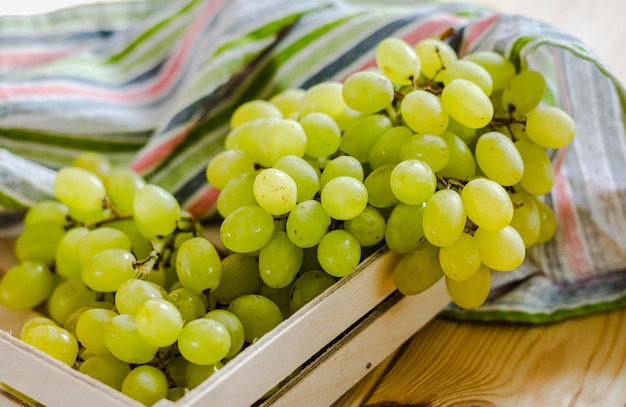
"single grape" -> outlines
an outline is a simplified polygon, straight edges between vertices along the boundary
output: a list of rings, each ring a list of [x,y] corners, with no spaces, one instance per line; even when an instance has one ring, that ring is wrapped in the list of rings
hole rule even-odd
[[[361,256],[361,247],[357,239],[345,230],[337,229],[326,234],[319,244],[317,250],[317,258],[324,271],[335,277],[343,277],[352,273],[356,268],[360,262]]]
[[[243,253],[254,252],[264,246],[271,238],[275,229],[273,217],[266,211],[262,208],[257,206],[243,206],[230,213],[222,223],[220,227],[220,234],[221,240],[225,247],[231,251]]]
[[[361,182],[364,180],[364,172],[362,164],[354,157],[347,155],[342,155],[331,160],[324,168],[320,177],[320,190],[324,188],[324,187],[330,180],[339,176],[349,176],[354,178]]]
[[[442,269],[448,279],[459,281],[463,281],[472,277],[478,270],[481,265],[480,250],[477,240],[471,235],[467,233],[462,233],[458,240],[450,245],[441,248],[439,254],[439,258]]]
[[[534,197],[534,202],[536,205],[540,218],[540,230],[535,243],[538,244],[544,243],[550,240],[554,236],[556,229],[556,220],[555,215],[552,209],[542,201]]]
[[[463,232],[466,224],[467,216],[461,196],[455,191],[451,189],[443,189],[434,193],[431,198],[427,201],[423,213],[423,227],[424,235],[429,242],[434,245],[440,247],[449,246],[458,240]]]
[[[84,265],[82,271],[82,278],[86,285],[95,291],[106,292],[113,292],[117,291],[121,284],[125,281],[135,278],[136,275],[134,266],[136,259],[130,252],[120,249],[113,248],[105,250],[91,257]]]
[[[82,312],[77,321],[75,329],[76,333],[76,337],[81,344],[83,346],[96,355],[110,355],[111,353],[104,340],[104,335],[106,327],[110,320],[118,314],[111,310],[99,308],[92,308]]]
[[[256,172],[249,172],[237,176],[230,180],[220,192],[218,196],[216,206],[219,214],[225,219],[226,217],[235,210],[243,206],[259,206],[254,196],[253,187],[256,176]]]
[[[337,280],[338,279],[320,270],[311,270],[304,273],[298,277],[293,286],[289,300],[289,308],[293,314],[329,288],[334,285]]]
[[[439,281],[444,275],[444,274],[439,262],[439,247],[435,246],[424,240],[413,251],[403,254],[401,258],[394,268],[393,273],[393,278],[395,285],[402,294],[407,295],[415,295],[425,291]]]
[[[529,138],[541,147],[556,149],[563,147],[571,143],[575,135],[575,122],[567,113],[557,107],[549,106],[541,106],[532,110],[528,115],[526,122],[526,132]]]
[[[511,186],[517,184],[522,178],[524,171],[524,164],[521,155],[510,138],[499,132],[493,131],[484,134],[479,137],[475,147],[475,158],[481,170],[487,177],[503,186]]]
[[[417,134],[407,139],[401,147],[400,154],[401,161],[416,159],[428,165],[433,172],[437,172],[444,168],[448,163],[450,158],[450,150],[445,140],[440,136],[428,134]]]
[[[44,316],[34,316],[25,321],[22,326],[19,337],[23,337],[27,331],[36,326],[43,325],[49,325],[58,326],[56,322],[51,319]]]
[[[82,237],[76,246],[76,250],[81,263],[84,264],[93,256],[107,249],[115,248],[127,251],[131,251],[131,242],[127,235],[120,230],[108,227],[99,227],[101,228],[91,230]]]
[[[461,308],[466,309],[472,309],[480,307],[486,300],[490,291],[491,277],[490,271],[488,267],[482,264],[474,275],[467,279],[461,281],[455,280],[446,276],[446,286],[448,293],[455,304]]]
[[[58,244],[56,248],[55,259],[56,272],[63,278],[80,278],[81,276],[82,264],[77,249],[79,242],[89,231],[89,229],[82,227],[76,227],[67,231]]]
[[[322,190],[321,195],[321,202],[324,209],[331,217],[340,220],[345,220],[353,218],[359,215],[365,208],[368,202],[368,192],[364,184],[356,179],[348,176],[339,176],[329,181]]]
[[[221,276],[221,260],[217,251],[211,242],[203,237],[194,237],[184,242],[178,250],[176,258],[176,264],[177,276],[184,287],[199,293],[208,290],[215,289],[219,284]]]
[[[163,299],[149,299],[137,310],[136,317],[137,330],[141,336],[148,344],[159,347],[165,347],[174,344],[177,340],[183,328],[183,318],[175,305],[168,301]]]
[[[341,151],[355,158],[362,163],[366,163],[373,147],[382,136],[386,132],[392,128],[392,124],[390,120],[387,116],[380,114],[375,114],[366,116],[359,120],[344,131],[341,139],[340,148]]]
[[[207,313],[204,318],[212,319],[219,322],[227,329],[231,339],[231,345],[228,352],[225,357],[229,358],[233,357],[239,353],[243,346],[245,337],[244,336],[244,330],[243,325],[237,316],[233,313],[224,309],[215,309]]]
[[[476,172],[476,164],[473,153],[462,139],[454,134],[446,131],[441,136],[446,142],[450,151],[450,157],[447,165],[437,173],[438,176],[452,178],[462,181],[467,181],[474,177]]]
[[[121,392],[123,382],[125,378],[129,373],[131,369],[129,364],[120,360],[109,354],[110,355],[95,355],[84,361],[79,367],[79,371]]]
[[[121,213],[126,214],[132,214],[133,212],[134,197],[137,191],[146,185],[146,181],[141,176],[131,169],[127,168],[122,168],[118,169],[113,169],[106,179],[106,190],[110,200]]]
[[[39,201],[29,208],[25,215],[23,222],[24,227],[27,228],[36,224],[46,222],[50,222],[62,226],[66,223],[69,210],[66,205],[55,200],[45,200],[43,201]]]
[[[365,114],[372,114],[382,110],[390,106],[394,97],[394,90],[391,81],[386,77],[376,72],[370,71],[360,71],[350,75],[345,81],[342,90],[342,96],[347,106],[352,109]]]
[[[441,99],[432,93],[420,89],[409,92],[402,100],[400,108],[403,120],[409,128],[418,133],[425,133],[439,135],[445,131],[449,122],[449,115],[442,105]]]
[[[354,236],[362,247],[368,247],[376,245],[384,239],[386,224],[385,219],[378,209],[368,205],[362,213],[356,217],[345,221],[344,226],[344,230]]]
[[[279,216],[290,212],[295,206],[297,202],[297,186],[295,181],[284,171],[274,168],[267,168],[258,173],[253,184],[253,191],[258,204],[270,214],[275,216]]]
[[[143,303],[150,299],[163,299],[163,295],[158,288],[146,281],[132,278],[126,281],[121,284],[118,289],[115,296],[115,303],[117,310],[120,314],[129,314],[134,316]]]
[[[211,365],[200,365],[192,363],[188,363],[185,371],[186,385],[187,389],[193,389],[199,385],[211,376],[219,371],[223,366],[222,362],[218,362]]]
[[[320,202],[316,200],[308,200],[299,203],[288,215],[286,223],[286,231],[289,238],[296,246],[303,248],[308,248],[317,245],[328,231],[331,223],[331,218],[325,210]]]
[[[90,289],[79,279],[70,279],[64,281],[56,286],[47,302],[48,313],[56,322],[62,325],[66,323],[71,314],[72,314],[81,308],[86,307],[96,301],[96,293]]]
[[[385,231],[385,242],[390,249],[398,253],[407,253],[415,249],[424,237],[422,222],[423,222],[423,211],[425,207],[425,203],[418,205],[409,205],[400,203],[394,207],[387,220]]]
[[[303,116],[309,113],[318,112],[324,113],[334,118],[342,114],[346,106],[342,96],[342,84],[337,82],[327,81],[316,84],[308,89],[300,101],[299,106],[300,115]]]
[[[473,62],[483,67],[490,75],[492,79],[494,92],[502,90],[513,78],[516,74],[516,70],[513,64],[501,54],[493,51],[479,51],[470,53],[464,56],[463,59]]]
[[[493,81],[491,76],[488,71],[477,63],[467,60],[455,60],[446,68],[443,80],[444,86],[448,84],[455,79],[465,79],[479,86],[487,96],[491,95],[493,87]]]
[[[106,194],[105,186],[97,175],[84,169],[75,167],[63,167],[57,173],[54,183],[54,191],[55,197],[69,208],[82,212],[92,212],[102,207]]]
[[[267,158],[262,151],[261,141],[262,142],[261,134],[270,126],[282,119],[272,118],[258,119],[247,122],[231,130],[226,136],[224,142],[224,146],[226,150],[241,150],[245,152],[255,160],[260,163],[267,163]]]
[[[255,163],[253,157],[242,150],[236,149],[221,151],[212,158],[206,168],[206,178],[211,185],[217,189],[222,190],[230,180],[239,175],[255,171]]]
[[[520,116],[524,116],[536,107],[542,100],[545,92],[546,86],[545,80],[542,74],[536,71],[528,70],[524,70],[512,78],[503,89],[501,102],[504,111]]]
[[[78,344],[75,338],[66,330],[60,327],[52,325],[40,325],[29,329],[21,339],[24,342],[38,349],[69,366],[73,366],[76,360],[78,353]]]
[[[500,230],[509,224],[513,216],[513,206],[510,197],[504,188],[494,181],[484,178],[476,178],[467,183],[463,189],[461,195],[467,215],[475,224],[481,228],[493,231]]]
[[[112,317],[105,327],[104,338],[105,343],[110,352],[118,359],[131,364],[144,364],[150,362],[156,355],[158,347],[148,344],[141,336],[137,328],[137,323],[135,317],[127,314],[121,314]]]
[[[464,79],[454,79],[445,86],[441,94],[441,104],[450,116],[460,123],[468,127],[477,129],[485,127],[492,119],[494,113],[492,104],[489,98],[478,85]]]
[[[171,234],[176,228],[176,226],[181,216],[181,210],[180,206],[173,195],[157,185],[147,185],[136,192],[134,202],[134,217],[140,228],[155,236],[163,236]]]
[[[212,365],[222,360],[228,354],[231,345],[231,341],[229,332],[225,326],[214,319],[200,318],[186,324],[179,336],[178,341],[178,347],[182,356],[190,362],[199,365]]]
[[[61,225],[51,222],[42,222],[30,226],[24,229],[18,237],[15,243],[15,253],[18,259],[22,262],[30,261],[41,262],[51,267],[54,262],[57,246],[64,236],[65,232]]]
[[[218,304],[229,304],[237,297],[258,292],[262,284],[258,264],[256,258],[245,254],[234,253],[227,256],[222,260],[222,274],[220,282],[217,288],[211,291],[211,296],[213,296]]]
[[[54,276],[50,269],[43,263],[27,261],[21,264],[16,265],[9,269],[0,281],[0,304],[10,310],[25,310],[32,309],[46,300],[53,290],[54,284]]]
[[[376,168],[368,175],[364,182],[368,195],[368,203],[372,206],[379,208],[385,208],[392,207],[400,202],[392,190],[391,183],[391,178],[395,165],[391,164],[387,164]]]
[[[396,165],[393,169],[390,176],[390,186],[393,193],[401,202],[411,205],[417,205],[427,201],[432,197],[435,192],[437,184],[436,176],[428,164],[416,159],[405,160]]]
[[[275,288],[282,288],[290,284],[293,280],[298,272],[302,263],[303,255],[302,248],[294,244],[289,238],[286,232],[280,231],[276,231],[270,241],[260,250],[258,260],[260,276],[264,283],[269,286]]]
[[[71,164],[72,167],[81,168],[97,175],[101,180],[106,181],[111,171],[111,164],[107,158],[107,157],[100,153],[88,151],[84,151],[77,155],[73,160]]]
[[[122,393],[133,399],[138,401],[147,406],[151,406],[160,400],[167,397],[168,393],[168,384],[167,379],[164,373],[156,367],[148,365],[142,365],[134,368],[127,374],[123,381],[121,389]]]
[[[299,119],[299,121],[306,135],[307,143],[305,153],[308,156],[318,158],[331,156],[338,150],[341,139],[341,132],[337,124],[332,117],[327,114],[319,112],[313,112],[307,114]]]
[[[518,232],[512,226],[507,226],[497,231],[490,231],[479,227],[476,231],[474,235],[479,244],[482,262],[488,267],[494,270],[501,271],[510,271],[519,267],[522,263],[525,257],[525,248],[524,243]]]
[[[299,110],[299,104],[306,92],[304,89],[296,88],[289,88],[273,96],[269,100],[269,102],[276,106],[281,111],[284,118],[293,119],[297,119],[299,115],[298,108]]]
[[[277,305],[267,298],[260,295],[252,294],[240,296],[231,302],[227,310],[236,315],[243,325],[245,338],[245,342],[250,343],[254,342],[273,329],[282,322],[283,318],[280,310]]]
[[[437,82],[442,82],[448,66],[457,60],[457,55],[453,48],[444,41],[434,38],[427,38],[418,42],[415,47],[416,53],[421,63],[421,72],[424,77],[431,79]]]
[[[282,119],[283,115],[279,108],[267,101],[261,100],[251,100],[240,105],[236,108],[231,117],[230,122],[231,128],[236,128],[244,123],[256,120],[257,119],[271,118]]]
[[[534,198],[526,192],[521,191],[510,193],[510,198],[513,205],[513,217],[510,224],[521,236],[526,248],[528,248],[535,244],[539,236],[541,229],[541,217]]]
[[[296,201],[301,202],[306,200],[313,199],[320,189],[319,175],[315,168],[305,160],[299,156],[289,155],[279,158],[274,164],[274,169],[281,170],[291,177],[295,183],[297,192]]]
[[[270,123],[259,130],[258,139],[260,156],[259,163],[266,167],[273,166],[276,161],[280,158],[287,155],[293,155],[301,157],[305,154],[307,142],[305,131],[297,121],[286,119]]]
[[[421,63],[414,50],[411,46],[401,39],[392,37],[384,39],[378,43],[376,50],[376,63],[381,72],[394,83],[404,85],[409,84],[418,77],[421,69]]]
[[[524,172],[520,184],[524,190],[533,195],[543,195],[550,192],[554,183],[554,169],[545,148],[539,146],[529,139],[522,139],[515,142],[515,146],[519,152],[524,164]]]
[[[384,133],[373,146],[370,152],[369,159],[370,168],[375,169],[387,164],[397,164],[402,160],[401,155],[401,149],[405,142],[411,138],[414,134],[410,129],[404,126],[395,126]]]

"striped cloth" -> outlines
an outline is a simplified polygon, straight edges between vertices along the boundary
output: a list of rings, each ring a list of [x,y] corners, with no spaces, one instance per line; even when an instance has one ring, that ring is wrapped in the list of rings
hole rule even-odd
[[[151,181],[173,192],[186,209],[201,217],[212,216],[218,192],[205,182],[205,165],[222,147],[230,116],[236,106],[249,99],[269,97],[287,87],[307,88],[323,80],[343,80],[349,73],[374,65],[374,45],[387,36],[401,37],[411,43],[455,28],[451,44],[462,54],[479,50],[494,50],[504,53],[519,68],[539,69],[547,75],[549,102],[567,110],[577,121],[577,137],[573,144],[555,154],[556,182],[552,193],[543,198],[554,208],[560,226],[552,242],[531,249],[524,265],[512,273],[494,273],[492,296],[479,310],[462,311],[450,305],[442,314],[456,318],[544,322],[626,305],[626,179],[620,176],[626,157],[625,129],[626,93],[623,87],[586,46],[572,36],[540,22],[467,5],[375,0],[363,3],[347,0],[257,0],[137,0],[76,7],[41,16],[0,18],[0,209],[0,237],[17,231],[24,208],[50,196],[54,169],[69,163],[82,150],[104,153],[114,164],[129,165]]]

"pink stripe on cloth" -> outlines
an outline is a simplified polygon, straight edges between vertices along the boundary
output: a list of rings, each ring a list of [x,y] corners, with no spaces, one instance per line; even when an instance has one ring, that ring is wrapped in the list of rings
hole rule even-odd
[[[469,48],[480,38],[485,36],[491,27],[492,27],[499,21],[500,15],[496,14],[489,16],[485,17],[467,26],[464,40],[458,52],[459,56],[461,57],[466,54]]]
[[[189,132],[192,126],[187,126],[185,129],[167,138],[163,142],[150,147],[140,152],[139,154],[130,165],[133,170],[143,174],[155,166],[168,156],[185,138]]]
[[[76,53],[80,51],[75,48],[66,48],[66,49],[30,51],[16,52],[0,52],[0,70],[32,67],[48,63],[76,54]]]
[[[215,207],[220,191],[212,187],[207,184],[207,186],[201,190],[199,194],[196,195],[188,205],[186,205],[186,210],[188,210],[191,214],[197,218],[200,218],[210,213],[211,210]]]

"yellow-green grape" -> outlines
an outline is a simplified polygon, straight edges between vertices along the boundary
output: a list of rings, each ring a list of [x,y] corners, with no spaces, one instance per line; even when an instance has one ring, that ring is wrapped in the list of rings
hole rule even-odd
[[[330,180],[339,176],[350,176],[361,182],[364,182],[364,172],[362,164],[354,157],[347,155],[343,155],[338,157],[337,157],[330,161],[323,170],[320,177],[320,189],[323,189],[324,187]]]
[[[96,293],[88,288],[80,279],[68,279],[56,286],[49,298],[47,304],[49,314],[55,321],[61,325],[66,324],[71,315],[81,308],[86,307],[93,303],[96,299]]]
[[[414,78],[418,77],[421,70],[421,63],[413,48],[403,40],[398,38],[387,38],[378,43],[376,50],[376,63],[381,72],[394,83],[403,85],[410,84]]]
[[[107,249],[91,257],[83,266],[81,275],[83,280],[87,286],[95,291],[106,292],[113,292],[117,291],[121,284],[125,281],[135,278],[136,275],[134,265],[136,260],[132,253],[122,249],[113,248]]]
[[[228,331],[231,339],[231,346],[225,358],[229,358],[237,355],[243,346],[245,337],[243,325],[237,316],[231,312],[224,309],[216,309],[208,312],[204,317],[220,322]]]
[[[258,173],[253,184],[253,191],[258,204],[270,214],[275,216],[279,216],[290,212],[295,206],[297,202],[297,186],[294,180],[284,171],[274,168],[267,168]]]
[[[450,245],[441,248],[439,254],[439,258],[441,266],[447,278],[457,281],[463,281],[472,277],[478,270],[481,264],[480,251],[477,240],[471,235],[467,233],[462,233],[458,240]]]
[[[167,374],[173,385],[180,387],[185,387],[186,383],[185,373],[187,366],[191,363],[179,355],[170,358],[166,361],[163,367],[164,372]]]
[[[448,83],[455,79],[465,79],[475,84],[481,88],[487,96],[491,95],[493,87],[493,81],[488,71],[476,63],[468,60],[455,60],[446,68],[443,80],[444,86],[450,84]]]
[[[179,311],[183,319],[184,323],[188,323],[201,317],[206,314],[207,305],[205,301],[206,298],[195,292],[185,288],[175,288],[177,289],[172,289],[165,299],[173,304]]]
[[[362,163],[367,163],[371,150],[384,133],[392,128],[392,124],[390,120],[387,116],[379,114],[366,116],[354,124],[344,131],[341,141],[340,146],[341,151],[355,158]]]
[[[368,202],[368,192],[364,184],[356,179],[348,176],[339,176],[329,181],[324,187],[321,192],[321,202],[324,209],[332,218],[339,220],[347,220],[358,216],[365,208]]]
[[[35,316],[30,318],[24,322],[20,331],[19,338],[23,337],[27,331],[36,326],[43,325],[48,325],[59,326],[56,322],[51,319],[44,316]]]
[[[259,271],[261,278],[266,285],[275,288],[283,288],[290,284],[296,276],[302,263],[303,255],[302,248],[294,244],[285,231],[276,231],[270,241],[260,249],[258,261],[259,267]]]
[[[27,228],[39,223],[49,222],[62,226],[66,223],[69,210],[65,204],[55,200],[45,200],[36,203],[27,210],[23,222],[24,227]]]
[[[166,347],[173,344],[177,341],[182,330],[184,322],[181,314],[174,304],[164,299],[149,299],[137,310],[136,317],[137,330],[141,336],[148,344],[159,347]]]
[[[457,55],[453,48],[447,43],[435,38],[427,38],[418,42],[415,47],[416,53],[421,63],[421,72],[424,77],[431,79],[437,82],[442,82],[447,68],[450,64],[457,60]]]
[[[153,366],[147,365],[134,367],[127,375],[123,381],[121,389],[122,393],[133,399],[138,401],[147,406],[151,406],[160,400],[166,398],[168,394],[168,384],[166,376],[161,370]]]
[[[62,226],[56,223],[50,222],[42,222],[30,226],[24,229],[15,242],[15,253],[20,262],[33,261],[41,262],[50,266],[54,263],[57,245],[62,239],[65,232]]]
[[[244,206],[232,212],[222,223],[220,227],[220,235],[222,242],[226,248],[234,252],[245,253],[254,252],[264,246],[271,238],[274,232],[275,226],[273,216],[259,206]]]
[[[354,236],[362,247],[368,247],[373,246],[381,242],[385,235],[385,230],[386,224],[385,219],[378,209],[368,205],[362,213],[356,217],[345,221],[344,226],[344,230]]]
[[[78,344],[75,338],[66,330],[60,327],[52,325],[40,325],[34,327],[27,331],[21,339],[24,342],[38,349],[69,366],[73,366],[76,360],[78,353]]]
[[[300,275],[294,283],[289,300],[289,306],[291,313],[294,313],[303,307],[321,294],[333,285],[338,279],[320,270],[309,270]]]
[[[184,287],[196,292],[200,293],[206,290],[211,290],[216,288],[219,284],[221,276],[221,259],[214,245],[208,240],[203,237],[194,237],[184,242],[178,250],[176,258],[176,270],[179,280]]]
[[[319,192],[320,188],[319,174],[314,167],[301,157],[292,155],[288,155],[278,159],[274,164],[274,169],[283,171],[293,179],[297,188],[297,194],[296,201],[300,202],[311,199]]]
[[[280,121],[281,119],[274,118],[272,119],[259,119],[244,123],[236,128],[230,130],[224,140],[224,146],[226,150],[242,150],[259,162],[263,160],[267,161],[261,151],[261,140],[260,136],[267,127]]]
[[[107,227],[119,230],[127,236],[131,243],[131,252],[139,259],[145,259],[149,257],[152,250],[152,246],[149,239],[144,236],[132,218],[127,219],[122,219],[115,221],[110,221],[106,223]],[[176,236],[187,235],[182,233]]]
[[[281,311],[277,305],[267,298],[260,295],[251,294],[240,296],[231,302],[227,310],[236,315],[243,325],[245,338],[245,342],[249,343],[253,343],[281,323],[283,319]]]
[[[374,169],[387,164],[398,164],[401,160],[401,150],[404,143],[414,135],[413,131],[404,126],[395,126],[384,133],[376,142],[370,151],[369,160],[369,164],[372,169]]]
[[[421,161],[428,165],[433,172],[437,172],[444,168],[448,163],[450,158],[450,150],[447,143],[441,136],[429,134],[416,134],[405,141],[400,150],[401,160],[407,160],[416,159]]]
[[[300,157],[304,156],[306,150],[307,138],[304,130],[299,122],[288,119],[284,119],[269,124],[260,131],[258,144],[261,155],[259,160],[260,164],[266,167],[270,167],[280,158],[287,155],[295,155]]]
[[[86,225],[96,224],[103,221],[107,221],[111,219],[114,215],[113,210],[112,212],[111,208],[101,206],[91,211],[80,211],[73,208],[69,208],[71,218]]]
[[[325,210],[320,202],[316,200],[308,200],[299,203],[289,214],[286,223],[286,231],[289,238],[296,246],[303,248],[308,248],[313,247],[318,244],[326,233],[327,233],[331,223],[331,218]]]
[[[472,152],[464,141],[459,137],[452,133],[446,131],[441,136],[446,142],[450,151],[450,157],[448,163],[444,168],[437,172],[437,176],[452,178],[463,181],[469,180],[475,176],[476,172],[476,164],[474,156]]]
[[[309,113],[316,112],[326,113],[334,118],[342,114],[347,107],[343,99],[342,92],[343,85],[339,82],[327,81],[315,85],[308,89],[300,101],[299,108],[300,117]]]
[[[367,177],[364,182],[368,195],[368,203],[373,206],[379,208],[384,208],[391,207],[397,204],[399,200],[392,191],[391,184],[391,175],[396,165],[391,164],[387,164],[374,169]]]
[[[281,111],[284,118],[297,120],[299,115],[299,104],[306,92],[304,89],[296,88],[289,88],[271,97],[268,101],[277,107]]]
[[[510,138],[499,132],[492,131],[484,134],[479,137],[475,147],[475,158],[481,170],[487,177],[503,186],[511,186],[517,184],[522,178],[524,171],[524,164],[521,155]]]
[[[341,140],[341,132],[337,124],[333,118],[327,114],[319,112],[313,112],[305,115],[298,120],[305,133],[307,140],[305,154],[310,157],[320,158],[330,156],[338,150]]]
[[[81,168],[86,170],[98,176],[101,180],[106,181],[107,178],[111,171],[111,164],[105,156],[96,152],[86,151],[82,152],[74,158],[71,164],[72,167]]]
[[[206,169],[206,176],[209,183],[217,189],[222,190],[231,179],[241,174],[255,171],[255,163],[253,157],[249,155],[243,150],[234,149],[232,150],[226,150],[219,153],[211,159]]]
[[[237,107],[231,117],[230,124],[233,129],[245,123],[258,119],[274,118],[278,119],[282,119],[283,115],[279,108],[267,101],[261,100],[253,100],[244,103]]]
[[[463,188],[461,192],[462,201],[468,216],[472,222],[481,228],[492,231],[496,231],[500,230],[509,224],[513,216],[513,206],[510,197],[504,188],[494,181],[484,178],[476,178],[467,183]]]
[[[115,298],[115,303],[118,313],[123,314],[129,314],[134,316],[144,302],[150,299],[163,299],[163,295],[158,288],[146,281],[137,279],[130,279],[121,284],[116,293]]]
[[[27,310],[35,307],[47,299],[53,290],[54,282],[54,276],[50,269],[44,263],[27,261],[21,264],[16,265],[9,269],[0,281],[0,304],[11,310]]]
[[[468,279],[460,281],[454,280],[446,275],[446,285],[447,291],[450,297],[457,306],[464,309],[474,309],[479,307],[484,304],[489,294],[491,283],[491,274],[488,267],[482,264],[474,275]]]
[[[110,200],[121,213],[126,214],[133,214],[133,205],[135,193],[146,184],[145,180],[139,174],[128,168],[121,168],[119,169],[115,169],[110,172],[106,180],[106,190]]]
[[[64,167],[57,172],[54,183],[54,192],[57,199],[63,203],[69,208],[82,212],[91,212],[102,208],[103,202],[106,195],[106,191],[103,183],[98,176],[82,168],[70,167]]]
[[[338,114],[332,116],[341,131],[344,131],[365,116],[364,114],[356,111],[344,105],[344,109]]]
[[[77,254],[81,263],[84,264],[93,256],[107,249],[115,248],[130,251],[131,249],[131,243],[129,238],[121,231],[113,228],[105,227],[91,230],[81,238],[76,247]]]
[[[541,228],[541,218],[534,198],[526,192],[522,191],[518,191],[510,194],[510,198],[513,205],[513,217],[510,224],[517,231],[524,242],[526,248],[528,248],[535,244],[539,235]]]
[[[453,118],[460,123],[468,127],[477,129],[485,127],[492,120],[494,111],[492,104],[488,96],[476,84],[464,79],[454,79],[445,86],[441,95],[441,103],[446,112]]]
[[[241,174],[231,179],[221,191],[218,196],[216,205],[218,213],[224,218],[226,217],[235,210],[243,206],[259,206],[254,196],[253,187],[256,176],[256,172],[248,172],[250,173]]]
[[[540,218],[540,230],[535,243],[538,244],[544,243],[550,240],[554,236],[556,229],[556,219],[553,210],[547,205],[542,201],[536,198],[533,198],[537,208]]]
[[[571,143],[575,135],[575,122],[566,112],[556,107],[550,106],[541,106],[529,112],[526,121],[526,132],[529,138],[537,144],[542,147],[555,149],[563,147]]]
[[[360,262],[361,254],[361,247],[357,239],[345,230],[338,229],[330,232],[323,237],[317,248],[317,258],[324,271],[334,277],[343,277],[352,273],[356,268]]]
[[[390,186],[393,193],[399,201],[411,205],[417,205],[427,201],[434,195],[437,184],[437,181],[434,173],[428,164],[416,159],[411,159],[402,161],[393,168],[390,177]]]
[[[135,193],[134,206],[134,218],[141,230],[143,230],[155,236],[165,236],[171,234],[176,228],[177,224],[181,217],[181,208],[175,197],[171,193],[156,185],[146,185]]]
[[[260,277],[258,265],[256,258],[245,254],[234,253],[227,256],[222,260],[222,275],[219,286],[214,290],[210,294],[218,304],[229,304],[236,298],[245,295],[256,293],[262,285],[262,281]]]
[[[507,85],[503,88],[501,102],[504,110],[517,116],[524,116],[536,107],[542,101],[545,91],[546,85],[545,80],[542,74],[536,71],[526,70],[521,72],[511,79]]]
[[[476,231],[474,235],[478,242],[480,249],[480,255],[483,263],[488,267],[494,270],[501,271],[511,271],[517,268],[523,263],[525,256],[525,249],[524,242],[516,230],[509,225],[497,231],[490,231],[479,227]]]
[[[211,365],[200,365],[192,363],[188,363],[185,370],[185,381],[187,389],[193,389],[198,386],[207,379],[211,376],[219,371],[223,366],[223,362],[218,362]]]
[[[124,379],[129,373],[131,369],[129,364],[118,359],[109,354],[107,355],[95,355],[82,362],[79,368],[80,372],[89,376],[119,391],[121,391]]]
[[[423,227],[424,235],[429,243],[439,247],[443,247],[451,245],[459,239],[464,230],[467,218],[466,212],[460,195],[455,191],[451,189],[445,189],[435,192],[427,202],[423,212]]]
[[[413,250],[403,255],[395,267],[393,273],[393,281],[400,292],[405,295],[415,295],[425,291],[439,281],[444,275],[439,260],[439,247],[433,245],[425,239]]]
[[[449,120],[449,113],[442,105],[441,99],[432,93],[422,90],[414,90],[407,94],[402,100],[400,108],[403,120],[409,128],[418,133],[426,133],[438,135],[442,134],[447,128]]]
[[[138,331],[135,317],[127,314],[121,314],[113,317],[108,323],[105,328],[104,340],[107,347],[112,354],[120,360],[132,364],[144,364],[150,362],[157,353],[158,347],[148,344],[141,336]]]
[[[342,94],[344,101],[349,108],[365,114],[372,114],[387,108],[391,105],[394,97],[394,90],[391,81],[386,77],[376,72],[370,71],[360,71],[351,75],[345,80],[342,90]]]
[[[407,253],[415,249],[424,237],[422,222],[425,203],[420,205],[410,205],[399,203],[393,209],[388,218],[385,229],[385,242],[390,249],[398,253]]]
[[[520,182],[522,188],[532,195],[543,195],[550,192],[554,184],[554,169],[551,161],[544,147],[539,146],[529,139],[522,139],[515,142],[515,145],[521,156],[524,164],[524,173]]]
[[[76,337],[81,344],[83,346],[96,355],[110,355],[111,353],[106,346],[104,339],[104,335],[105,329],[110,320],[118,314],[111,310],[99,308],[92,308],[84,311],[78,318],[75,329],[76,333]]]
[[[181,399],[188,393],[190,389],[186,387],[171,387],[168,389],[167,400],[175,402]]]
[[[451,133],[459,137],[465,144],[470,145],[476,138],[477,134],[477,130],[468,127],[461,124],[452,118],[450,118],[448,126],[445,133]]]
[[[481,51],[468,54],[463,57],[463,59],[473,62],[483,67],[491,76],[493,83],[493,91],[495,92],[503,89],[512,79],[515,76],[516,72],[514,65],[502,55],[493,51]]]

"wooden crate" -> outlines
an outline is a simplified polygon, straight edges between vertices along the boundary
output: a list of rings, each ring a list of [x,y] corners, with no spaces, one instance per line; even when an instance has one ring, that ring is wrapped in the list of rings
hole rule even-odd
[[[443,281],[418,296],[406,297],[396,291],[390,273],[400,257],[384,248],[366,259],[353,274],[344,278],[241,353],[221,370],[177,402],[162,400],[155,406],[248,406],[256,404],[263,406],[319,406],[330,405],[439,312],[449,301]],[[18,334],[21,325],[32,313],[0,310],[0,321],[0,402],[11,400],[16,390],[46,406],[139,406],[137,402],[89,377],[78,372],[15,338],[9,333]],[[298,368],[299,372],[268,399],[258,402],[264,395]],[[6,242],[0,248],[0,271],[11,256],[6,253],[8,246]]]

